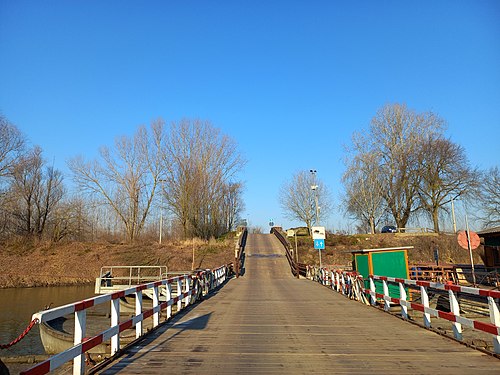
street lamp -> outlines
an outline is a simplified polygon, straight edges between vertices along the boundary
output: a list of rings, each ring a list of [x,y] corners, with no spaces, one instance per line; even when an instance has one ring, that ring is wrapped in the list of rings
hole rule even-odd
[[[319,213],[318,198],[317,193],[318,185],[316,185],[316,175],[317,171],[311,169],[310,172],[312,174],[313,178],[313,185],[311,185],[311,190],[315,191],[314,192],[315,201],[315,205],[316,211],[315,209],[316,217],[316,225],[320,224],[319,223]]]
[[[317,192],[318,186],[316,183],[316,175],[317,171],[311,169],[310,171],[312,175],[313,181],[313,185],[311,185],[311,189],[313,190],[314,194],[315,201],[316,215],[316,226],[320,225],[319,224],[319,214],[318,197]],[[318,247],[319,261],[320,268],[322,268],[321,251]]]
[[[456,221],[454,205],[454,201],[458,196],[451,198],[451,208],[452,214],[453,228],[453,232],[456,233],[457,233]]]
[[[452,218],[453,224],[453,231],[455,234],[457,230],[456,226],[456,222],[454,206],[454,198],[452,198],[451,203]]]

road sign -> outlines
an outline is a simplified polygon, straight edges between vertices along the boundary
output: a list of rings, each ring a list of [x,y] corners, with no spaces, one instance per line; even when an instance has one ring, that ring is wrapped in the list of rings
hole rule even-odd
[[[461,247],[465,249],[469,249],[469,240],[467,236],[467,231],[459,231],[457,237],[458,242]],[[480,246],[480,239],[476,232],[470,231],[469,232],[470,242],[470,246],[471,250],[473,250]]]
[[[325,249],[325,240],[323,239],[315,239],[314,242],[314,248],[320,250]]]
[[[320,239],[320,240],[324,240],[326,237],[325,231],[325,227],[319,226],[314,226],[311,228],[312,232],[312,236],[313,240]]]

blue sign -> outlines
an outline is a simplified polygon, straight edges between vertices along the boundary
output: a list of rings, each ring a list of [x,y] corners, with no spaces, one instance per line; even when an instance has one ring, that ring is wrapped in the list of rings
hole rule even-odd
[[[315,239],[314,242],[314,248],[317,249],[321,250],[325,249],[325,240],[323,239]]]

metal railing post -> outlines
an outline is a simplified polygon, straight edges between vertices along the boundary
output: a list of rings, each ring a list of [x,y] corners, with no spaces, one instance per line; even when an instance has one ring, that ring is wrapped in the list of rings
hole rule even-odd
[[[497,305],[493,297],[489,296],[487,297],[488,301],[490,316],[490,322],[499,328],[500,324],[500,313]],[[495,353],[500,354],[500,336],[496,335],[493,336],[493,341],[494,351]]]
[[[370,294],[371,304],[375,306],[377,301],[376,291],[376,287],[374,282],[373,277],[369,277],[370,287]]]
[[[170,301],[172,298],[172,288],[170,283],[168,282],[167,281],[166,288],[166,297],[167,301]],[[167,308],[167,319],[170,319],[172,315],[172,304],[168,303]]]
[[[420,286],[421,297],[422,305],[424,306],[423,319],[424,326],[429,329],[431,325],[430,314],[430,313],[425,312],[425,308],[429,308],[429,299],[427,291],[427,288],[423,286]]]
[[[458,301],[455,294],[452,290],[447,291],[449,295],[450,311],[456,316],[460,316],[460,309]],[[456,322],[452,322],[452,326],[453,332],[455,339],[462,341],[462,327],[461,323]]]
[[[182,300],[180,297],[180,296],[182,292],[182,281],[180,277],[178,277],[177,280],[177,289],[176,296],[178,297],[177,308],[177,312],[181,311],[182,309]]]
[[[185,291],[186,295],[184,298],[184,306],[188,306],[190,302],[190,297],[189,292],[191,287],[190,276],[186,277],[185,282],[184,293]]]
[[[153,288],[152,298],[153,300],[153,307],[154,309],[158,307],[159,303],[159,287],[156,285],[154,285]],[[159,311],[153,314],[153,327],[157,327],[159,324],[159,315],[160,315]]]
[[[401,314],[404,319],[408,319],[408,307],[403,303],[407,302],[407,294],[405,288],[404,289],[403,283],[399,282],[400,300],[401,310]]]
[[[111,327],[118,326],[119,322],[120,311],[119,298],[114,298],[116,299],[111,300]],[[115,354],[119,351],[120,343],[119,331],[116,335],[112,336],[111,341],[111,355]]]
[[[135,315],[138,316],[142,314],[143,298],[142,291],[137,291],[135,294]],[[142,319],[136,323],[136,338],[139,338],[143,333],[143,321]]]
[[[80,344],[85,336],[86,328],[86,309],[75,312],[75,326],[74,341],[74,345]],[[73,375],[83,375],[85,371],[85,364],[84,355],[83,353],[74,358],[73,367]]]
[[[390,309],[390,296],[389,291],[388,284],[386,280],[382,280],[383,284],[384,303],[384,309],[385,311],[389,311]]]

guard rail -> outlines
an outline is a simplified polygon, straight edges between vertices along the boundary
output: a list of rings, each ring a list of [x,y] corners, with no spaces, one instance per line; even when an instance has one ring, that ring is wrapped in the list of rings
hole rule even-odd
[[[498,304],[500,297],[500,291],[462,286],[450,283],[443,283],[413,280],[375,275],[370,275],[365,279],[359,274],[355,272],[348,272],[341,270],[330,270],[323,268],[311,273],[312,279],[352,299],[374,306],[378,306],[378,302],[382,302],[383,309],[387,312],[394,306],[401,308],[401,317],[408,320],[408,310],[412,309],[423,313],[423,323],[426,328],[431,328],[431,317],[441,318],[451,322],[454,338],[462,342],[463,326],[490,334],[492,338],[494,353],[500,354],[500,314]],[[461,307],[459,303],[458,292],[462,296],[467,296],[471,298],[482,298],[488,307],[490,323],[467,318],[461,315]],[[448,294],[449,306],[449,311],[440,310],[436,308],[431,308],[429,304],[429,289],[438,292]],[[408,293],[416,290],[420,296],[420,303],[409,300]],[[391,284],[397,286],[397,296],[391,295],[389,285]],[[365,281],[369,283],[369,287],[365,287]],[[382,289],[382,294],[377,290]]]
[[[139,285],[134,287],[54,308],[33,314],[32,320],[39,324],[71,314],[75,316],[74,346],[69,349],[57,354],[21,373],[22,374],[45,374],[58,368],[73,359],[73,374],[84,374],[85,370],[84,354],[94,347],[110,340],[111,344],[111,355],[117,354],[120,348],[120,333],[127,329],[135,327],[135,337],[139,338],[144,335],[143,328],[143,321],[151,316],[153,320],[153,329],[159,325],[160,311],[166,309],[167,320],[172,316],[172,306],[177,304],[177,312],[189,305],[194,303],[203,296],[224,283],[232,270],[232,265],[225,265],[213,270],[201,271],[195,276],[191,275],[179,276]],[[89,338],[85,337],[87,321],[87,309],[105,303],[111,302],[110,327],[94,336]],[[135,316],[125,321],[120,321],[120,299],[129,295],[136,295]],[[151,309],[143,311],[143,293],[147,290],[152,290],[153,305]],[[166,301],[159,303],[159,287],[165,287]],[[177,295],[173,297],[172,286],[175,282],[177,289]]]

